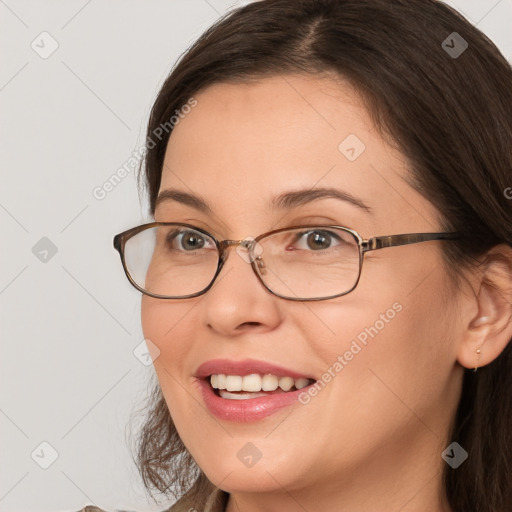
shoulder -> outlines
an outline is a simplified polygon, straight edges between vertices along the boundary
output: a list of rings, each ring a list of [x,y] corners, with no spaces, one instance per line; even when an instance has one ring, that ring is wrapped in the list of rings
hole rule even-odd
[[[102,509],[95,506],[87,505],[89,506],[87,506],[83,508],[76,512],[106,512],[106,511]]]
[[[204,512],[224,512],[229,498],[229,493],[225,492],[218,488],[214,488],[214,490],[208,495],[204,509]],[[193,510],[197,512],[193,502],[186,495],[172,506],[164,511],[162,512],[189,512]],[[109,512],[94,505],[89,505],[77,511],[78,512]],[[117,510],[115,512],[133,512],[135,511]]]
[[[96,506],[90,505],[88,505],[76,512],[109,512],[105,510]],[[134,511],[117,510],[113,512],[132,512]]]
[[[229,499],[229,493],[226,492],[218,488],[214,488],[214,490],[207,496],[206,501],[202,510],[204,512],[225,512],[226,506]],[[195,500],[185,495],[170,508],[163,512],[190,512],[194,511],[197,512],[197,504]]]

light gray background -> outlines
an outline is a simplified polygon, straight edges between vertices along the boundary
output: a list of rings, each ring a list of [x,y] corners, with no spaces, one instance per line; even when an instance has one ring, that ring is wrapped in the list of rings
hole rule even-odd
[[[139,317],[140,295],[128,284],[112,246],[113,234],[148,220],[146,202],[139,200],[133,168],[126,178],[101,201],[92,196],[94,188],[102,185],[144,143],[144,126],[155,94],[177,57],[213,22],[232,6],[248,3],[222,0],[87,0],[47,1],[0,0],[0,173],[1,266],[0,271],[1,344],[0,375],[0,511],[5,512],[45,512],[76,511],[90,502],[108,510],[122,509],[142,511],[163,510],[170,502],[155,506],[149,503],[128,452],[127,428],[133,408],[142,404],[154,369],[143,364],[133,353],[143,340]],[[459,0],[450,2],[493,39],[510,61],[512,56],[512,0]],[[59,48],[45,59],[31,47],[32,41],[40,53],[48,52],[55,43]],[[50,461],[54,449],[59,456],[47,470],[39,466]],[[48,238],[58,251],[44,255],[49,243],[40,239]]]

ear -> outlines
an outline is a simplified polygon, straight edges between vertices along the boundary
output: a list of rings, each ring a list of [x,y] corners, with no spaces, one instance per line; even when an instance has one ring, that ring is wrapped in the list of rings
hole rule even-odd
[[[478,276],[474,276],[474,295],[471,299],[472,305],[467,311],[471,313],[464,318],[464,331],[458,350],[457,359],[460,364],[467,368],[472,368],[485,366],[495,360],[506,347],[512,337],[512,247],[505,244],[501,244],[492,248],[487,254],[478,272]]]

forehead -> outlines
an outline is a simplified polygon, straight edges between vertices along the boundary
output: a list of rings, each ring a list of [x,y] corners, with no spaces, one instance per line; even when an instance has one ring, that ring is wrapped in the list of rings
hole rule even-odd
[[[421,202],[422,198],[401,177],[407,173],[407,163],[402,155],[383,140],[374,126],[361,98],[348,84],[340,79],[284,75],[260,80],[247,84],[222,83],[213,85],[195,94],[197,104],[175,127],[168,143],[162,176],[161,189],[176,188],[197,194],[227,215],[234,210],[266,212],[272,197],[289,190],[319,187],[336,187],[360,198],[373,209],[387,211],[388,217],[405,215],[418,216],[410,202]],[[417,208],[424,210],[427,204],[418,204]]]
[[[349,135],[358,137],[365,148],[381,149],[382,144],[358,95],[348,84],[328,78],[319,78],[296,75],[285,75],[258,80],[248,84],[214,84],[196,95],[197,105],[175,128],[169,141],[167,153],[170,161],[175,162],[180,159],[181,153],[192,146],[196,149],[194,159],[198,160],[210,157],[210,170],[227,160],[233,166],[242,161],[246,169],[249,161],[253,161],[255,166],[262,163],[284,167],[304,159],[315,160],[319,169],[324,162],[340,159],[339,145]],[[185,157],[190,161],[191,154]]]

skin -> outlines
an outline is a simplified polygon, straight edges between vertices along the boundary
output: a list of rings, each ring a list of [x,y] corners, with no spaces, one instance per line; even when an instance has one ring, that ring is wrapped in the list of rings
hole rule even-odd
[[[166,401],[181,438],[207,477],[216,485],[231,493],[227,511],[369,511],[433,512],[450,511],[441,486],[442,452],[450,443],[448,431],[459,400],[464,368],[477,365],[476,348],[481,348],[479,367],[494,360],[512,335],[506,324],[511,314],[499,306],[495,295],[482,286],[483,274],[471,273],[459,288],[452,285],[441,257],[442,241],[432,241],[367,253],[358,287],[348,295],[320,302],[290,302],[272,295],[261,285],[250,266],[231,247],[229,257],[215,285],[207,294],[192,299],[167,301],[142,296],[142,322],[144,334],[161,352],[153,363]],[[406,159],[380,136],[356,92],[346,83],[332,77],[285,75],[244,85],[216,84],[194,95],[199,104],[176,126],[168,144],[160,190],[172,188],[199,195],[213,207],[210,215],[172,200],[159,204],[154,220],[192,223],[221,239],[242,239],[278,228],[300,224],[337,224],[355,229],[365,238],[389,234],[441,231],[437,209],[403,180],[409,171]],[[307,405],[296,404],[255,423],[238,424],[214,418],[206,409],[194,373],[201,363],[214,358],[267,360],[320,379],[363,329],[372,325],[397,301],[403,308]],[[351,193],[372,208],[372,215],[350,204],[330,197],[289,210],[273,211],[269,206],[273,197],[288,191],[330,186]],[[367,147],[352,163],[337,148],[349,134],[355,134]],[[249,441],[263,454],[253,467],[245,467],[236,454]],[[489,265],[487,277],[502,285],[505,275]]]

